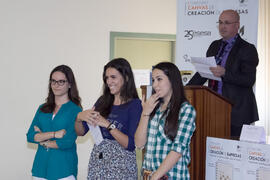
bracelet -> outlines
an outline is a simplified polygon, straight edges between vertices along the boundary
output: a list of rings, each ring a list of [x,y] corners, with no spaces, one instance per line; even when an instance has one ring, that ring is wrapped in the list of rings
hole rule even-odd
[[[149,174],[148,178],[149,177],[150,180],[151,178],[154,173],[154,171],[153,171]]]
[[[106,128],[108,130],[111,125],[112,123],[113,125],[112,121]]]
[[[150,116],[150,114],[141,114],[144,116]]]
[[[49,147],[48,146],[49,140],[48,140],[44,143],[44,147],[48,150],[46,151],[49,151]]]
[[[140,147],[139,147],[135,145],[135,149],[139,150],[143,150],[144,148],[144,146]]]
[[[44,148],[48,149],[48,141],[43,141],[45,142],[41,142],[40,145],[42,145]]]

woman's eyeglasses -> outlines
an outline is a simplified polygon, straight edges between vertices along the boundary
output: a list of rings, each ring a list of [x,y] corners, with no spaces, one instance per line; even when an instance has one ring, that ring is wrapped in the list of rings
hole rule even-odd
[[[59,84],[57,85],[62,86],[68,81],[66,80],[57,80],[59,81],[52,79],[51,78],[50,83],[52,85],[54,85]]]

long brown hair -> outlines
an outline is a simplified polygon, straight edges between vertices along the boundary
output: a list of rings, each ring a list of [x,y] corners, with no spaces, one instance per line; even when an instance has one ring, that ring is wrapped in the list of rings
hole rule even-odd
[[[68,91],[68,96],[71,101],[77,105],[81,107],[81,98],[79,97],[79,93],[77,87],[74,75],[72,69],[66,65],[62,65],[55,67],[50,74],[48,89],[48,96],[46,99],[46,101],[40,110],[45,113],[52,113],[55,108],[55,97],[51,87],[50,81],[54,72],[61,72],[66,75],[67,80],[70,85],[70,87]]]
[[[121,89],[120,94],[121,99],[124,103],[132,99],[137,98],[138,98],[138,95],[136,89],[133,73],[131,67],[129,63],[126,59],[122,58],[116,58],[107,63],[104,67],[103,74],[103,83],[104,81],[103,88],[103,95],[99,98],[95,109],[100,112],[101,115],[106,118],[110,113],[113,105],[114,99],[114,95],[111,94],[108,86],[106,82],[106,70],[109,68],[113,68],[117,70],[120,73],[124,80],[124,83]]]
[[[184,87],[183,87],[181,75],[179,70],[175,64],[168,62],[162,62],[158,64],[154,66],[153,65],[153,70],[158,69],[164,72],[164,73],[168,78],[171,84],[172,90],[172,94],[166,110],[164,112],[162,116],[165,116],[166,118],[165,124],[164,131],[166,135],[169,139],[174,140],[175,137],[177,133],[178,127],[178,121],[181,105],[183,102],[187,101],[184,91]],[[150,116],[151,120],[155,114],[157,110],[160,106],[162,102],[162,100],[155,108],[152,112]],[[155,93],[154,90],[153,93]]]

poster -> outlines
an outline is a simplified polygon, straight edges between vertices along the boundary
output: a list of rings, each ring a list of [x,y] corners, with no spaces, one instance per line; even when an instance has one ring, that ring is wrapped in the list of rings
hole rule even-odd
[[[265,180],[270,180],[270,145],[253,143],[244,142],[217,138],[207,137],[206,156],[206,175],[205,179],[210,180]]]
[[[190,57],[205,57],[208,48],[212,41],[216,40],[221,38],[219,34],[218,28],[218,24],[217,24],[219,16],[223,10],[227,9],[231,9],[235,10],[239,13],[240,17],[240,26],[239,33],[241,37],[256,46],[257,42],[258,16],[258,0],[178,0],[177,21],[176,49],[176,57],[175,62],[178,67],[181,71],[192,71],[192,75],[196,72],[193,66],[190,62]]]

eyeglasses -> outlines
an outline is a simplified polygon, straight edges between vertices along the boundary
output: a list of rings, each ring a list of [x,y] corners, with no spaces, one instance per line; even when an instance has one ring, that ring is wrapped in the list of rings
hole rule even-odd
[[[53,79],[50,80],[51,85],[54,85],[59,84],[57,85],[62,86],[67,82],[69,81],[65,80],[59,80],[57,81]]]
[[[226,26],[232,24],[239,23],[237,22],[233,22],[223,21],[225,22],[221,21],[216,22],[220,25],[225,25]]]

